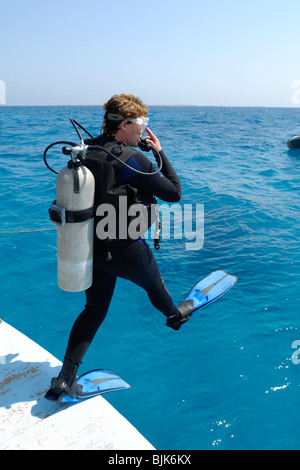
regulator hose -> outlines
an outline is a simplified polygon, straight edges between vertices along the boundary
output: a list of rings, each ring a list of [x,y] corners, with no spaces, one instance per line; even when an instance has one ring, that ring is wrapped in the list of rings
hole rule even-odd
[[[73,147],[78,145],[72,142],[63,141],[59,141],[51,144],[45,149],[43,156],[44,162],[48,169],[52,171],[53,173],[58,174],[60,173],[56,171],[52,168],[50,166],[47,161],[46,156],[47,153],[50,148],[56,145],[62,144],[66,144],[71,146]]]
[[[60,173],[51,168],[47,161],[46,155],[50,148],[57,145],[66,144],[71,147],[67,148],[63,147],[62,152],[65,154],[71,154],[74,162],[79,161],[82,163],[86,157],[88,153],[94,150],[100,150],[106,152],[110,156],[116,159],[121,164],[137,174],[141,174],[146,176],[150,176],[158,174],[161,170],[163,165],[163,161],[160,152],[154,149],[149,145],[146,150],[152,150],[156,154],[157,158],[155,157],[158,164],[158,169],[153,172],[146,172],[138,170],[132,167],[117,157],[122,154],[122,146],[117,143],[112,149],[112,153],[104,148],[104,147],[96,145],[89,146],[85,144],[83,139],[78,128],[79,127],[85,132],[92,138],[94,137],[81,125],[76,121],[70,117],[70,120],[76,131],[82,144],[79,145],[73,142],[63,141],[58,141],[51,144],[45,149],[43,156],[44,162],[48,169],[52,171],[53,173],[57,174]],[[144,149],[145,147],[145,143],[143,148]]]

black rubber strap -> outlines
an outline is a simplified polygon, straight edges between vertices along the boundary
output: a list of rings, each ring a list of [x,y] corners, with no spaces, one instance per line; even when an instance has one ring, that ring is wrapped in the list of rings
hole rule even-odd
[[[72,172],[73,170],[74,184],[74,193],[80,193],[79,177],[78,168],[79,167],[73,167]]]
[[[66,211],[66,222],[69,223],[77,223],[85,221],[91,219],[95,214],[94,206],[85,210],[75,211]]]

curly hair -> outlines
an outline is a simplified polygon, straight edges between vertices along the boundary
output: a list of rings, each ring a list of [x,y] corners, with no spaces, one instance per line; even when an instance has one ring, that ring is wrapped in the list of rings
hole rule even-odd
[[[120,124],[120,121],[112,120],[111,121],[107,119],[107,113],[115,114],[122,116],[126,121],[126,118],[136,118],[148,115],[148,107],[137,97],[131,94],[125,93],[120,93],[122,94],[111,96],[113,97],[104,104],[104,108],[106,112],[104,117],[105,119],[104,130],[104,134],[108,136],[112,136],[116,134]]]

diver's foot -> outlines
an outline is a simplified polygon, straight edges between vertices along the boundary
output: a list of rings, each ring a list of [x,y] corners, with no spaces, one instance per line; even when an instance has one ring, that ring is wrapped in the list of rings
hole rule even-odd
[[[68,394],[70,397],[75,398],[81,390],[82,387],[75,382],[71,385],[68,385],[68,384],[60,373],[58,377],[56,377],[52,378],[51,383],[50,389],[46,392],[45,398],[54,400],[57,399],[64,393]]]
[[[174,315],[168,317],[166,324],[169,328],[170,327],[176,331],[180,329],[182,324],[186,323],[190,318],[193,312],[195,311],[192,300],[184,300],[177,306],[177,310]]]
[[[183,317],[181,313],[179,311],[179,314],[176,314],[167,318],[166,326],[167,326],[177,331],[181,328],[182,324],[186,323],[190,318],[191,317],[187,315]]]
[[[76,374],[78,368],[80,364],[79,362],[74,362],[72,358],[65,356],[63,365],[58,377],[52,378],[50,388],[44,397],[51,400],[56,400],[63,393],[67,394],[73,398],[77,396],[81,389],[80,385],[76,384],[76,381],[78,378]]]

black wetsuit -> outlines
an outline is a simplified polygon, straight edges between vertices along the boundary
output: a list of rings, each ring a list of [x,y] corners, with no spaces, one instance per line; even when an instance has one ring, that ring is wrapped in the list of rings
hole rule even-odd
[[[150,300],[155,307],[168,317],[176,314],[177,310],[167,289],[166,288],[152,251],[144,239],[140,238],[136,240],[114,240],[109,247],[112,259],[107,261],[107,243],[95,237],[94,250],[94,271],[93,284],[86,292],[86,303],[85,308],[74,323],[67,347],[66,356],[75,363],[80,363],[100,325],[106,316],[114,290],[117,277],[128,279],[146,290]],[[149,176],[138,174],[123,166],[118,175],[117,185],[130,184],[131,187],[140,189],[146,195],[151,195],[168,202],[178,202],[181,197],[181,185],[177,175],[163,151],[161,153],[163,165],[160,173]],[[127,160],[127,164],[143,172],[153,172],[157,169],[145,155],[132,149],[132,156]],[[95,139],[86,141],[89,145],[103,145],[107,140],[102,135]],[[96,195],[95,206],[102,202],[97,200],[97,174],[94,173],[96,185]],[[93,165],[87,160],[84,164],[93,171]],[[132,307],[128,306],[128,311]]]

